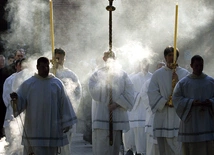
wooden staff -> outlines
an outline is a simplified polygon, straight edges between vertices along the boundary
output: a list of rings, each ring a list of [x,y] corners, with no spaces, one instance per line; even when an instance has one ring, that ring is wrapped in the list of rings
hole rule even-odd
[[[112,47],[112,10],[113,12],[116,8],[113,5],[113,0],[109,0],[109,6],[106,7],[106,8],[109,12],[109,51],[110,57],[113,56]],[[111,110],[109,110],[109,145],[112,146],[113,144],[113,111]],[[109,105],[112,104],[113,104],[112,95],[112,80],[111,78],[107,81],[109,81],[110,88],[109,93]],[[112,77],[111,75],[110,77]]]
[[[176,64],[177,58],[177,36],[178,22],[178,4],[176,4],[175,17],[175,21],[174,36],[174,54],[173,63]]]
[[[52,56],[52,60],[51,60],[53,67],[53,73],[55,76],[56,72],[56,63],[54,51],[54,46],[55,48],[54,43],[54,30],[53,15],[53,4],[52,0],[49,0],[50,12],[50,30],[51,42]]]
[[[174,36],[174,51],[172,52],[174,52],[173,56],[174,54],[173,61],[173,66],[172,64],[173,69],[173,73],[177,72],[176,71],[176,69],[177,63],[176,65],[177,59],[177,37],[178,21],[178,4],[176,4],[175,17],[175,21]],[[177,81],[174,79],[172,79],[172,91],[168,104],[170,107],[173,107],[172,98],[172,94]]]

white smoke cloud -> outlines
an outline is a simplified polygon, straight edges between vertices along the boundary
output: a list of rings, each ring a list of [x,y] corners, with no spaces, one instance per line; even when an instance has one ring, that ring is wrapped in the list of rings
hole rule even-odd
[[[163,55],[162,52],[165,47],[169,45],[173,45],[174,39],[174,31],[175,9],[176,2],[178,2],[179,7],[178,22],[178,32],[177,45],[179,49],[183,49],[188,41],[189,42],[200,36],[204,28],[213,23],[214,15],[212,1],[200,0],[179,1],[165,0],[115,0],[112,5],[116,7],[116,9],[113,13],[113,21],[112,25],[113,31],[112,37],[113,43],[113,50],[117,50],[121,52],[120,48],[123,48],[127,44],[134,41],[141,42],[143,47],[148,46],[156,53],[159,54],[162,60]],[[109,5],[109,1],[97,1],[93,0],[89,1],[65,0],[63,1],[57,0],[53,0],[54,7],[55,41],[55,47],[60,47],[66,50],[67,54],[67,65],[79,74],[84,74],[75,67],[72,67],[82,61],[89,62],[91,59],[96,58],[109,48],[108,41],[109,37],[108,26],[108,12],[105,7]],[[34,52],[42,53],[47,52],[51,53],[49,22],[49,1],[43,0],[37,0],[27,1],[23,0],[17,1],[9,0],[7,7],[9,14],[8,18],[11,23],[11,31],[5,37],[8,42],[8,47],[15,44],[25,44],[29,45],[29,53],[36,53]],[[196,49],[187,49],[192,51],[193,50],[197,53]]]

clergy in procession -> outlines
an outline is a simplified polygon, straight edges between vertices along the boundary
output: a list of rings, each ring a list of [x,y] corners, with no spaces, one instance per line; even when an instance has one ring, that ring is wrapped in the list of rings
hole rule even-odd
[[[77,113],[77,109],[80,102],[82,91],[80,82],[76,74],[72,71],[64,66],[65,59],[66,55],[65,51],[61,48],[56,48],[54,51],[54,57],[55,61],[54,68],[51,68],[51,71],[53,74],[55,68],[55,70],[56,74],[55,76],[61,80],[65,86],[65,88],[70,99],[75,112],[76,113]],[[61,155],[65,155],[70,154],[71,150],[70,146],[71,144],[72,137],[72,133],[76,133],[76,124],[75,124],[72,129],[70,129],[67,133],[69,144],[61,148]]]
[[[91,96],[93,100],[92,105],[92,137],[93,155],[118,155],[120,148],[122,140],[122,130],[129,130],[129,123],[127,111],[132,110],[134,103],[134,92],[133,85],[126,72],[125,72],[119,68],[115,59],[115,54],[110,51],[104,53],[103,59],[106,63],[105,66],[99,69],[93,73],[89,80],[89,91]],[[110,136],[111,132],[109,131],[110,113],[111,110],[113,117],[112,116],[113,130],[113,142],[110,146]],[[112,103],[109,102],[112,101]]]
[[[140,92],[139,98],[136,99],[141,101],[144,105],[146,110],[146,116],[145,127],[146,137],[147,135],[146,142],[146,155],[159,155],[159,151],[157,143],[157,140],[154,138],[153,133],[153,127],[154,113],[152,113],[149,103],[148,96],[147,94],[148,88],[151,78],[149,78],[143,85]],[[162,62],[157,62],[156,70],[157,68],[157,70],[165,66],[165,63],[161,61]]]
[[[54,57],[56,61],[55,66],[56,71],[56,75],[55,76],[61,80],[64,84],[67,92],[73,105],[75,111],[76,113],[76,108],[77,108],[81,98],[82,91],[80,82],[77,75],[72,71],[66,67],[64,65],[66,54],[64,50],[60,48],[56,48],[54,51]],[[53,72],[53,69],[55,68],[51,68],[51,72]]]
[[[203,74],[204,61],[202,57],[198,55],[196,55],[191,58],[191,63],[190,65],[192,69],[192,73],[178,82],[174,90],[173,97],[173,101],[176,112],[181,120],[179,128],[178,141],[182,142],[182,147],[183,155],[214,155],[214,79],[204,73]]]
[[[139,65],[140,71],[134,74],[132,74],[130,78],[133,84],[135,93],[135,101],[133,109],[129,112],[128,113],[129,118],[130,130],[129,131],[124,133],[123,135],[124,145],[128,153],[129,152],[136,152],[136,155],[145,155],[146,153],[146,138],[145,127],[146,113],[146,109],[144,105],[143,100],[139,99],[140,97],[140,92],[142,88],[142,87],[147,80],[151,78],[152,74],[148,71],[149,69],[149,63],[148,61],[145,57],[143,60],[139,61]]]
[[[6,112],[6,108],[3,102],[2,94],[3,92],[3,85],[6,79],[7,78],[11,75],[16,72],[15,63],[15,61],[20,59],[24,58],[25,54],[25,51],[23,49],[19,49],[15,51],[14,56],[14,60],[12,64],[5,66],[4,67],[0,69],[0,137],[1,139],[4,135],[4,127],[3,129],[4,120]]]
[[[10,93],[17,90],[13,90],[14,79],[15,79],[19,72],[21,72],[23,69],[23,65],[22,65],[25,60],[26,59],[18,59],[15,63],[16,72],[9,76],[5,81],[3,87],[3,95],[2,95],[4,103],[6,107],[6,112],[4,124],[4,127],[7,144],[9,147],[14,142],[15,136],[17,136],[13,130],[12,129],[11,125],[14,121],[15,122],[13,114],[13,110],[11,106],[11,102]]]
[[[173,89],[172,86],[172,80],[176,80],[174,81],[176,82],[190,73],[185,69],[180,67],[181,66],[176,66],[176,67],[174,72],[173,66],[174,48],[171,46],[169,46],[165,48],[164,53],[164,57],[166,62],[166,66],[161,68],[160,69],[155,71],[151,79],[148,90],[149,103],[152,111],[154,114],[153,131],[154,137],[158,138],[157,139],[159,150],[160,155],[179,155],[181,151],[181,143],[177,141],[178,131],[180,120],[175,111],[174,107],[170,105],[171,97]],[[179,52],[177,48],[176,51],[176,58],[177,60],[179,56]]]
[[[68,139],[66,133],[76,122],[77,120],[76,116],[70,101],[64,87],[63,83],[57,78],[52,74],[49,73],[49,59],[45,57],[40,57],[37,61],[37,65],[38,75],[36,72],[34,76],[23,82],[16,93],[15,92],[11,93],[12,105],[13,109],[14,117],[16,117],[25,110],[25,118],[23,128],[22,145],[24,145],[24,155],[34,154],[55,155],[59,152],[60,147],[68,144]]]

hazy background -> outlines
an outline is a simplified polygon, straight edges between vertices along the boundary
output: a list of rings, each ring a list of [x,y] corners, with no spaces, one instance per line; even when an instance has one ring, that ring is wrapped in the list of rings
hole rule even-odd
[[[112,4],[117,8],[113,13],[113,50],[117,53],[118,59],[122,64],[127,72],[131,72],[127,67],[136,60],[143,57],[150,57],[152,61],[163,60],[163,51],[166,46],[173,45],[174,37],[175,6],[177,1],[179,6],[178,20],[178,31],[177,46],[180,50],[181,55],[178,64],[184,67],[189,63],[189,59],[195,54],[201,54],[206,60],[206,69],[211,75],[213,70],[208,68],[212,66],[214,23],[214,0],[190,0],[186,1],[160,0],[115,0]],[[90,68],[93,68],[96,58],[102,58],[103,52],[109,49],[108,41],[109,37],[108,26],[108,11],[104,8],[109,4],[108,0],[99,1],[95,0],[79,1],[81,0],[53,0],[54,10],[55,48],[62,47],[67,53],[67,57],[66,66],[75,71],[80,78],[84,77]],[[6,17],[10,24],[10,30],[5,34],[1,34],[1,38],[6,42],[6,54],[14,50],[18,47],[22,47],[26,49],[29,56],[38,53],[48,53],[47,56],[51,58],[49,7],[49,0],[30,0],[32,1],[21,0],[17,1],[9,0],[6,9],[8,13]]]

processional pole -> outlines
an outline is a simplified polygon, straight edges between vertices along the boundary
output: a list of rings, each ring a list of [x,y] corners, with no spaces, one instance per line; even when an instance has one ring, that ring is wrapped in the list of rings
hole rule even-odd
[[[174,54],[173,63],[176,64],[177,58],[177,36],[178,22],[178,4],[176,4],[175,17],[175,21],[174,36]]]
[[[50,30],[51,44],[52,56],[52,60],[51,60],[53,67],[53,73],[55,76],[56,72],[56,63],[54,51],[54,46],[55,48],[54,43],[54,30],[53,15],[53,4],[52,0],[49,0],[50,12]]]
[[[173,66],[172,64],[173,69],[173,73],[177,72],[176,71],[176,69],[177,63],[176,65],[177,61],[177,37],[178,21],[178,3],[176,4],[175,15],[175,21],[174,36],[174,49],[173,53],[174,51],[173,56],[174,54],[173,61]],[[172,79],[172,94],[173,92],[173,91],[177,81],[174,79]],[[173,107],[172,99],[172,95],[171,93],[170,99],[168,105],[171,107]]]
[[[112,10],[113,12],[116,8],[113,5],[113,0],[109,0],[109,6],[106,7],[106,10],[109,11],[109,56],[111,57],[113,56],[112,47]],[[109,145],[112,146],[113,144],[113,111],[111,110],[109,110]],[[111,75],[109,80],[107,80],[111,83],[109,83],[110,87],[109,92],[109,105],[113,104],[112,95],[112,81],[111,77],[112,77]]]

